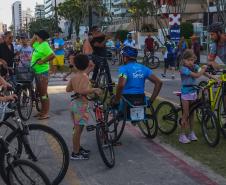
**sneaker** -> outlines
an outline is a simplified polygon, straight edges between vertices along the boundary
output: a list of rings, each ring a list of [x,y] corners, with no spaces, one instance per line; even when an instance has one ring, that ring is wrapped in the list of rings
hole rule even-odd
[[[90,151],[91,150],[87,150],[82,147],[80,147],[80,153],[85,155],[89,155]]]
[[[181,134],[179,137],[179,142],[183,144],[186,144],[191,142],[187,137],[185,134]]]
[[[88,155],[83,154],[80,152],[77,154],[76,155],[73,151],[71,155],[71,160],[88,160],[89,159]]]
[[[188,139],[191,141],[197,141],[198,139],[195,134],[193,130],[188,136]]]
[[[161,75],[164,79],[166,76],[165,74],[161,74]]]

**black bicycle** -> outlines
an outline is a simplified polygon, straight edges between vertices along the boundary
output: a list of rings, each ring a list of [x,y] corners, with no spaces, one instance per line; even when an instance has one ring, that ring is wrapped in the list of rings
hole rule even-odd
[[[160,63],[160,61],[158,57],[154,55],[154,52],[152,52],[148,51],[148,53],[147,51],[145,55],[144,55],[142,63],[146,66],[152,69],[155,69],[159,67]]]
[[[37,124],[28,124],[22,121],[15,113],[16,105],[14,104],[8,104],[11,111],[6,114],[1,119],[5,121],[0,122],[0,128],[1,132],[5,137],[11,151],[17,159],[23,158],[28,159],[34,162],[43,170],[47,173],[52,184],[56,185],[60,183],[63,179],[66,174],[69,164],[69,152],[66,144],[64,140],[60,134],[52,128],[45,125]],[[7,122],[8,118],[12,118],[13,123]],[[5,161],[2,165],[6,164]],[[3,168],[6,169],[6,167]]]
[[[158,130],[158,125],[157,120],[155,116],[155,111],[149,100],[144,94],[137,94],[133,95],[123,95],[122,98],[122,104],[120,104],[124,106],[116,109],[116,108],[109,107],[107,111],[106,110],[107,119],[109,130],[110,133],[112,138],[112,142],[115,143],[119,140],[124,130],[127,121],[131,122],[134,126],[138,126],[143,135],[147,137],[148,138],[155,138],[157,134]],[[123,110],[118,110],[121,109]]]
[[[198,91],[202,91],[198,93],[198,94],[202,95],[196,101],[191,104],[189,112],[189,116],[196,112],[199,112],[201,121],[201,127],[202,133],[206,142],[207,142],[209,146],[214,147],[219,143],[220,137],[220,126],[216,116],[212,110],[211,109],[210,104],[206,101],[206,97],[205,90],[206,88],[208,91],[208,86],[202,87],[204,86],[194,85],[187,85],[188,87],[192,87]],[[179,118],[179,112],[182,111],[181,96],[181,92],[175,92],[175,93],[180,99],[180,106],[178,107],[171,103],[166,101],[161,102],[156,109],[156,114],[158,121],[158,126],[161,133],[169,135],[169,134],[173,133],[176,129],[178,124],[181,120]]]
[[[0,140],[0,149],[1,147],[0,154],[0,174],[5,183],[9,185],[27,185],[36,184],[45,185],[49,185],[51,184],[48,178],[45,174],[40,168],[30,161],[22,160],[17,157],[14,152],[9,152],[13,150],[17,150],[17,146],[16,149],[12,149],[13,146],[8,143],[6,139],[5,141],[1,135]],[[8,108],[7,109],[8,103],[2,103],[1,106],[1,115],[4,115],[6,112],[10,113],[14,111]],[[4,128],[0,127],[1,128],[1,132],[4,132]],[[1,116],[1,121],[4,119],[4,118],[5,117]]]

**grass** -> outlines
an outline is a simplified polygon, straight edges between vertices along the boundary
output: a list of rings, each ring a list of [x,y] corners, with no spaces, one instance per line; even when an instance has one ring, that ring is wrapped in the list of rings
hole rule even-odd
[[[222,136],[221,135],[220,143],[214,148],[210,147],[205,141],[201,131],[201,127],[199,122],[195,119],[195,132],[199,140],[195,142],[193,142],[189,144],[181,144],[178,142],[179,132],[179,128],[178,126],[176,131],[170,135],[165,135],[160,132],[158,132],[158,136],[160,140],[167,144],[168,144],[180,151],[196,160],[201,162],[202,164],[206,165],[212,169],[212,170],[226,178],[226,139]],[[157,100],[154,106],[156,107],[159,102]]]

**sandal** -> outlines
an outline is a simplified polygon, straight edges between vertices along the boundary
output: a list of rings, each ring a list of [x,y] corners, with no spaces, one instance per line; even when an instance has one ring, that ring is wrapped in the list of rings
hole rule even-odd
[[[38,114],[33,115],[33,117],[39,117],[43,115],[40,113],[36,113]]]
[[[40,120],[49,119],[49,115],[42,115],[37,119]]]

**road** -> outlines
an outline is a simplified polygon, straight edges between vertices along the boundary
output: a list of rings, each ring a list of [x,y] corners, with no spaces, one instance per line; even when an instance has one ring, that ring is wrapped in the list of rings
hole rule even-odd
[[[95,136],[95,132],[90,132],[84,131],[82,138],[82,146],[91,150],[90,160],[86,161],[70,161],[70,166],[67,175],[61,184],[62,185],[182,185],[222,185],[226,184],[226,180],[205,167],[187,157],[171,148],[159,142],[158,138],[151,140],[146,139],[137,128],[129,124],[128,124],[121,140],[122,146],[115,147],[116,164],[113,169],[108,169],[104,164],[98,152]],[[49,90],[51,103],[50,120],[38,121],[33,117],[28,121],[31,123],[37,123],[46,124],[55,129],[63,136],[68,146],[71,154],[72,143],[71,145],[72,126],[73,127],[70,117],[69,111],[70,95],[65,93],[65,88],[66,82],[62,82],[60,78],[50,79],[50,83]],[[175,74],[177,79],[173,80],[169,78],[163,79],[163,87],[160,96],[163,98],[169,99],[172,101],[177,101],[177,98],[171,93],[175,90],[178,90],[180,86],[180,81],[179,74]],[[111,68],[113,79],[117,80],[117,67],[113,66]],[[158,69],[154,71],[157,76],[161,77],[161,70]],[[148,84],[145,91],[152,92],[152,86]],[[45,154],[49,157],[54,156],[55,150]],[[53,164],[47,162],[47,168]],[[95,122],[90,118],[90,124]],[[0,179],[0,184],[3,184]]]

